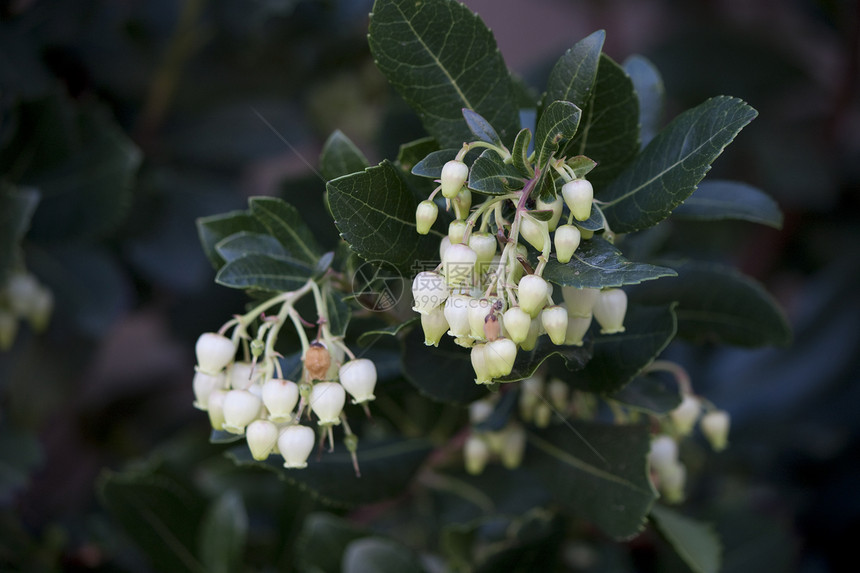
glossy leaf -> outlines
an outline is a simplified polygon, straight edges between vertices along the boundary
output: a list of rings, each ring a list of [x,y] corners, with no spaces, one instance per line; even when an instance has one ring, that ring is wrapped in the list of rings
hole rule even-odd
[[[423,331],[419,328],[413,328],[402,341],[403,357],[403,372],[408,381],[423,394],[436,401],[463,404],[468,404],[477,399],[487,395],[487,389],[483,386],[475,383],[475,374],[470,363],[470,350],[454,345],[452,336],[443,335],[438,347],[425,347]]]
[[[343,573],[423,573],[424,571],[416,557],[406,548],[391,540],[378,537],[367,537],[351,542],[347,547],[343,556],[341,569]]]
[[[507,376],[497,379],[500,382],[512,382],[526,379],[533,375],[540,365],[552,356],[560,356],[568,370],[578,370],[584,367],[591,356],[591,345],[581,346],[559,346],[552,343],[548,336],[541,336],[538,340],[535,348],[530,351],[519,349],[517,355],[512,372]]]
[[[676,319],[671,305],[659,307],[630,306],[624,321],[625,332],[608,335],[599,334],[599,326],[595,321],[592,325],[593,356],[584,369],[576,378],[584,383],[586,390],[608,394],[619,390],[632,380],[665,349],[676,333]]]
[[[241,495],[233,490],[228,490],[213,502],[202,521],[200,531],[199,555],[207,573],[231,573],[241,571],[243,554],[248,534],[248,515]]]
[[[577,155],[567,160],[566,163],[574,172],[577,178],[584,178],[598,165],[595,161],[588,157],[581,155]]]
[[[702,104],[681,114],[665,128],[607,188],[595,191],[598,198],[605,202],[603,210],[613,231],[625,233],[650,227],[664,219],[679,205],[690,196],[722,151],[757,114],[754,109],[739,99],[721,96],[707,100]]]
[[[305,518],[298,541],[295,546],[297,554],[297,561],[301,566],[303,570],[311,570],[326,573],[340,573],[342,557],[346,548],[352,541],[368,536],[370,532],[343,518],[324,512],[315,512],[310,514]]]
[[[427,235],[418,235],[415,224],[416,201],[397,167],[386,160],[378,166],[369,168],[361,173],[357,173],[331,181],[327,185],[331,210],[337,227],[354,252],[368,261],[383,261],[389,263],[406,276],[413,276],[413,267],[419,262],[438,260],[438,243],[442,234],[433,230]]]
[[[565,53],[555,64],[548,79],[543,101],[543,108],[547,107],[551,102],[559,100],[570,102],[584,110],[592,94],[597,75],[601,52],[605,38],[604,30],[599,30],[581,40]]]
[[[595,232],[604,230],[604,217],[600,209],[597,205],[593,204],[588,219],[584,221],[578,221],[574,219],[571,224],[573,224],[581,229],[588,230]]]
[[[207,256],[217,270],[226,262],[217,252],[216,245],[225,238],[240,232],[259,234],[265,234],[267,230],[260,221],[246,211],[232,211],[227,213],[199,218],[196,221],[199,238],[204,251]]]
[[[339,130],[335,130],[329,137],[323,147],[320,158],[320,169],[323,177],[328,181],[354,172],[362,171],[370,165],[365,156],[351,140]]]
[[[433,151],[428,154],[411,168],[411,173],[418,176],[436,179],[440,178],[443,167],[447,162],[455,159],[460,149],[440,149],[442,150]]]
[[[643,263],[632,262],[626,259],[616,247],[601,237],[594,237],[581,243],[568,264],[561,264],[554,258],[549,261],[543,273],[545,279],[555,284],[580,288],[593,288],[614,287],[642,282],[675,275],[675,271],[670,268]]]
[[[430,137],[425,137],[400,145],[398,153],[397,162],[399,166],[407,172],[411,172],[414,166],[431,153],[439,150],[438,144],[434,138]]]
[[[227,263],[216,274],[215,281],[219,284],[233,288],[250,288],[275,292],[296,290],[305,284],[312,275],[312,269],[298,261],[291,259],[277,258],[261,254],[250,254]]]
[[[280,242],[271,235],[260,233],[251,233],[243,231],[232,235],[220,241],[215,245],[215,249],[219,256],[226,262],[230,262],[249,254],[267,255],[276,258],[289,258],[289,255]]]
[[[382,336],[395,336],[405,329],[413,325],[421,319],[416,316],[401,323],[386,327],[366,330],[361,333],[357,340],[358,344],[364,346],[370,345]]]
[[[534,171],[528,159],[530,146],[532,138],[532,132],[527,128],[523,128],[517,135],[514,144],[512,154],[512,162],[522,176],[530,178],[534,176]]]
[[[471,109],[465,108],[462,111],[463,117],[470,131],[478,140],[499,146],[503,145],[501,139],[489,122]]]
[[[568,426],[559,426],[543,432],[529,434],[529,458],[530,466],[558,502],[581,518],[589,521],[609,535],[616,538],[630,538],[643,529],[645,518],[657,496],[648,476],[646,458],[650,445],[650,431],[645,425],[612,425],[577,421]]]
[[[681,396],[677,383],[672,376],[665,373],[655,372],[638,376],[610,397],[630,408],[658,415],[663,415],[676,408],[681,402]]]
[[[580,123],[582,112],[576,105],[567,101],[553,101],[546,108],[539,118],[536,130],[535,145],[537,164],[541,169],[545,168],[550,157],[554,156],[560,147],[574,136]]]
[[[633,55],[623,62],[623,69],[631,78],[638,100],[641,144],[643,147],[653,139],[659,131],[663,113],[665,91],[662,78],[656,67],[645,57],[638,55]]]
[[[762,191],[746,183],[722,180],[708,180],[702,182],[691,196],[673,211],[672,216],[679,219],[702,220],[743,220],[770,226],[778,229],[782,227],[783,218],[782,213],[776,201]]]
[[[722,557],[722,546],[718,536],[711,525],[694,520],[662,505],[654,505],[651,511],[650,516],[656,527],[694,573],[718,573],[721,567]]]
[[[330,330],[334,336],[344,336],[346,332],[352,313],[349,306],[345,300],[343,294],[335,290],[328,285],[324,285],[322,290],[328,314]]]
[[[0,188],[0,284],[4,284],[7,273],[18,255],[21,241],[29,227],[31,218],[39,201],[40,195],[36,189],[28,188],[17,188],[3,184]]]
[[[768,345],[787,345],[791,339],[790,327],[781,309],[771,296],[758,282],[734,269],[720,264],[691,261],[670,262],[678,273],[677,277],[660,281],[659,285],[642,285],[630,290],[631,299],[643,304],[663,304],[677,300],[678,335],[689,340],[720,342],[749,347]]]
[[[419,115],[428,133],[434,137],[442,147],[458,147],[473,137],[461,115],[462,108],[474,110],[491,124],[505,142],[511,142],[519,128],[516,99],[509,73],[491,32],[478,17],[463,5],[452,0],[431,0],[420,2],[409,0],[378,0],[374,5],[369,28],[369,45],[378,67],[403,98]]]
[[[302,215],[295,207],[278,198],[266,197],[254,197],[249,200],[250,211],[262,224],[284,247],[292,258],[305,263],[313,268],[322,254],[322,249],[303,220]]]
[[[564,155],[585,155],[597,162],[598,166],[588,177],[597,192],[615,178],[635,156],[639,150],[638,101],[631,80],[620,66],[605,54],[601,54],[596,79],[591,97],[582,109],[582,117],[577,134],[566,148]]]
[[[512,164],[505,163],[493,150],[486,150],[476,159],[471,168],[468,183],[468,187],[474,191],[490,195],[500,195],[524,188],[525,183],[518,169]]]

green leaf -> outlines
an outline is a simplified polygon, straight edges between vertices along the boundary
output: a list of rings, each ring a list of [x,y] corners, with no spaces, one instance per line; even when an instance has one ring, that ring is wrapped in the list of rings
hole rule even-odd
[[[398,152],[397,163],[403,170],[409,172],[423,159],[431,153],[439,150],[438,144],[434,138],[430,137],[425,137],[401,145]]]
[[[528,159],[529,153],[529,148],[532,137],[532,132],[527,128],[523,128],[517,135],[514,143],[512,155],[512,162],[522,176],[530,178],[534,177],[534,171],[532,166]]]
[[[754,109],[739,99],[721,96],[709,100],[681,114],[653,139],[631,165],[606,188],[595,193],[606,204],[602,206],[612,230],[617,233],[625,233],[650,227],[664,219],[679,205],[690,196],[722,151],[757,114]]]
[[[536,343],[535,348],[530,351],[519,350],[511,374],[496,380],[500,382],[512,382],[522,380],[531,377],[542,363],[553,356],[560,356],[568,370],[579,370],[583,368],[591,356],[591,346],[559,346],[552,343],[547,336],[541,336]]]
[[[463,404],[468,404],[479,398],[486,396],[488,390],[483,386],[475,383],[475,375],[471,365],[470,350],[454,344],[452,337],[444,335],[437,348],[425,346],[423,331],[419,328],[413,328],[402,341],[403,372],[408,381],[423,394],[436,401]]]
[[[555,155],[561,145],[571,139],[576,133],[581,119],[582,111],[573,103],[566,101],[554,101],[549,104],[541,115],[536,128],[535,144],[537,164],[542,170],[546,168],[548,160]]]
[[[417,559],[408,549],[391,540],[378,537],[369,537],[352,541],[347,547],[343,557],[341,570],[345,573],[423,573],[424,571]]]
[[[272,456],[262,463],[253,459],[247,446],[243,445],[230,449],[227,455],[238,464],[258,466],[275,472],[288,481],[308,490],[323,501],[331,504],[347,507],[376,502],[396,496],[406,489],[413,477],[432,449],[428,441],[420,439],[399,439],[382,441],[360,441],[357,454],[362,476],[356,477],[349,453],[338,443],[332,453],[326,452],[318,459],[312,454],[305,469],[284,469],[282,457]]]
[[[660,281],[659,286],[643,285],[630,290],[631,301],[646,304],[662,304],[677,300],[678,335],[683,338],[699,342],[707,341],[720,342],[749,347],[768,345],[788,345],[791,339],[790,327],[781,309],[768,292],[756,281],[733,268],[719,264],[694,261],[672,261],[672,265],[677,271],[677,277]]]
[[[292,258],[304,262],[312,268],[315,266],[323,251],[304,222],[302,215],[296,208],[280,199],[271,197],[252,197],[249,201],[250,211],[263,225],[284,247]]]
[[[593,356],[581,374],[577,375],[577,381],[582,380],[586,390],[608,394],[615,392],[630,382],[665,349],[676,333],[676,319],[671,305],[658,307],[630,306],[624,321],[625,332],[609,335],[595,334],[593,338]],[[596,333],[598,329],[595,321],[591,330]]]
[[[230,262],[249,254],[257,254],[266,255],[276,258],[289,258],[289,255],[280,242],[271,235],[259,233],[252,233],[241,231],[220,241],[215,245],[215,249],[219,256],[226,262]]]
[[[200,559],[207,573],[228,573],[240,571],[242,567],[242,559],[249,528],[248,517],[242,497],[236,491],[228,490],[212,503],[201,523],[199,551]]]
[[[442,234],[433,230],[427,235],[418,235],[415,223],[416,200],[407,186],[399,169],[386,160],[378,166],[369,168],[361,173],[356,173],[331,181],[327,185],[331,210],[341,235],[358,255],[369,261],[384,261],[392,265],[405,275],[412,276],[415,264],[422,261],[438,260],[438,243]]]
[[[479,140],[501,147],[503,144],[499,136],[487,120],[482,117],[471,109],[463,108],[462,113],[467,126],[473,135]]]
[[[472,109],[494,126],[504,142],[511,142],[519,128],[518,107],[509,73],[491,32],[478,17],[463,5],[452,0],[378,0],[374,5],[369,28],[369,45],[378,67],[403,98],[418,114],[426,130],[444,147],[459,147],[472,136],[461,114],[463,108]]]
[[[455,159],[460,149],[444,149],[430,152],[412,168],[411,172],[413,175],[435,179],[440,179],[443,167],[447,162]]]
[[[650,431],[645,425],[610,425],[591,422],[573,421],[569,426],[559,427],[539,433],[529,433],[530,467],[544,483],[557,501],[580,517],[591,522],[610,536],[617,538],[629,538],[641,531],[646,516],[657,496],[648,476],[646,458],[650,448]]]
[[[579,108],[583,110],[591,97],[598,70],[599,59],[605,38],[604,30],[599,30],[581,40],[565,53],[555,64],[548,79],[542,107],[548,106],[551,102],[559,100],[571,102]]]
[[[342,557],[347,546],[353,541],[369,535],[370,531],[358,527],[346,519],[325,512],[315,512],[309,514],[304,521],[298,541],[295,546],[297,561],[302,570],[313,571],[319,571],[323,573],[340,573]]]
[[[0,186],[0,284],[4,283],[8,273],[19,254],[20,244],[29,227],[31,218],[39,201],[40,195],[37,190],[29,188],[16,188],[5,184]]]
[[[383,328],[377,328],[364,331],[357,339],[358,344],[362,346],[367,346],[374,343],[380,336],[395,336],[400,332],[413,325],[421,319],[418,317],[413,317],[401,323]]]
[[[597,162],[598,166],[588,177],[598,192],[618,175],[635,156],[639,150],[638,101],[631,80],[620,66],[605,54],[601,54],[596,79],[591,97],[582,109],[582,119],[576,135],[566,148],[565,155],[585,155]]]
[[[215,280],[218,284],[233,288],[250,288],[276,292],[296,290],[305,284],[312,275],[312,269],[297,261],[291,259],[277,258],[261,254],[250,254],[227,263],[217,272]]]
[[[663,113],[665,91],[661,75],[655,66],[645,57],[638,55],[633,55],[623,62],[624,71],[631,77],[638,100],[641,144],[643,147],[653,139],[659,131]]]
[[[671,375],[655,372],[638,376],[616,393],[611,396],[611,398],[633,409],[657,415],[663,415],[676,408],[681,402],[681,397],[677,383]],[[657,374],[665,374],[661,376]]]
[[[335,130],[329,137],[323,147],[320,158],[320,169],[324,178],[330,180],[355,172],[362,171],[370,165],[365,156],[351,140],[339,130]]]
[[[718,573],[721,567],[722,557],[722,546],[718,536],[710,524],[706,524],[686,517],[662,505],[654,505],[651,510],[650,516],[656,527],[694,573]]]
[[[600,236],[582,242],[569,263],[561,264],[554,258],[549,261],[542,276],[550,282],[564,286],[574,286],[578,288],[592,288],[615,287],[647,281],[677,274],[673,269],[649,264],[632,262],[623,257],[620,250]]]
[[[673,217],[694,220],[723,220],[728,219],[743,220],[766,225],[779,229],[782,227],[783,217],[778,205],[773,199],[762,191],[750,185],[741,182],[722,180],[708,180],[702,182],[691,196],[672,212]]]
[[[593,204],[590,213],[589,218],[584,221],[578,221],[574,219],[572,223],[580,229],[596,232],[604,230],[604,217],[599,207],[595,204]]]
[[[204,251],[216,270],[222,267],[226,261],[217,252],[216,245],[224,239],[234,234],[243,232],[259,234],[266,234],[267,230],[260,221],[245,211],[233,211],[226,213],[196,219],[196,222],[199,238]]]
[[[577,178],[585,178],[598,164],[592,159],[582,155],[578,155],[567,160],[566,163],[574,172]]]
[[[330,330],[334,336],[344,336],[345,334],[352,314],[349,306],[344,299],[343,294],[333,289],[330,285],[326,284],[322,289],[328,314]]]
[[[501,195],[524,188],[525,183],[518,169],[513,164],[507,164],[492,150],[486,150],[477,158],[470,169],[468,186],[471,190],[488,195]]]

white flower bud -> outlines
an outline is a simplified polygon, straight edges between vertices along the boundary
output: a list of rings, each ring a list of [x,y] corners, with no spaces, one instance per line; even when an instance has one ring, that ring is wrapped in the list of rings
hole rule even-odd
[[[548,397],[553,407],[558,410],[563,411],[567,410],[569,404],[568,402],[570,390],[567,384],[558,378],[554,378],[547,384],[547,391]]]
[[[443,196],[450,199],[456,198],[468,178],[469,172],[469,168],[462,161],[450,160],[443,166],[441,174],[441,191]]]
[[[438,208],[434,201],[430,200],[425,200],[420,202],[416,210],[416,222],[417,232],[422,235],[428,234],[438,215]]]
[[[678,462],[678,446],[676,441],[671,436],[665,435],[660,435],[652,440],[648,457],[652,469],[658,472],[672,464]]]
[[[227,393],[223,404],[224,420],[224,430],[231,433],[238,434],[242,434],[248,424],[259,417],[260,411],[262,404],[262,400],[247,390],[232,390]]]
[[[725,449],[727,445],[727,441],[730,425],[730,417],[727,411],[721,410],[717,410],[706,413],[702,418],[700,422],[700,426],[703,433],[715,451],[721,451]]]
[[[591,318],[594,305],[600,294],[600,289],[590,288],[578,288],[570,286],[562,286],[562,295],[569,315],[584,318],[586,317]]]
[[[439,249],[439,256],[440,260],[444,259],[444,255],[451,243],[450,239],[447,235],[441,239]]]
[[[243,361],[239,361],[232,364],[228,369],[227,374],[230,388],[237,390],[245,390],[250,388],[261,380],[263,376],[263,371],[250,362]]]
[[[487,399],[473,401],[469,406],[469,419],[471,424],[478,424],[488,419],[495,409],[495,405]]]
[[[472,346],[470,354],[471,363],[476,376],[475,381],[478,384],[488,384],[492,382],[492,377],[489,368],[487,353],[487,343],[480,343]]]
[[[539,251],[543,251],[547,235],[547,223],[539,220],[529,215],[524,214],[521,219],[519,228],[520,236],[533,246]]]
[[[225,420],[224,413],[224,404],[226,396],[228,392],[222,389],[214,389],[209,394],[207,402],[207,411],[209,416],[210,424],[213,429],[220,431],[224,429],[224,424]]]
[[[478,263],[485,263],[491,261],[496,253],[497,243],[497,239],[493,234],[484,232],[477,232],[471,234],[469,241],[469,247],[476,252]]]
[[[599,296],[593,307],[593,313],[594,319],[601,325],[601,333],[606,334],[620,333],[625,331],[623,324],[627,307],[627,294],[621,289],[614,288],[601,291]]]
[[[494,300],[485,298],[477,299],[470,299],[470,304],[467,315],[470,328],[470,335],[477,340],[486,340],[484,329],[485,320],[487,316],[493,308]]]
[[[0,351],[5,351],[10,349],[14,343],[17,334],[18,326],[18,320],[12,313],[7,311],[4,309],[0,309]]]
[[[485,350],[488,370],[491,378],[497,378],[509,375],[513,368],[517,353],[517,346],[512,340],[505,338],[499,338],[491,342],[487,343]]]
[[[464,445],[464,460],[466,471],[473,476],[482,473],[490,457],[490,449],[486,441],[476,434],[471,434],[467,439]]]
[[[570,225],[563,225],[556,229],[554,237],[554,245],[558,261],[564,264],[568,263],[579,246],[581,241],[581,232],[576,226]]]
[[[444,313],[444,307],[438,306],[428,313],[420,315],[422,328],[425,336],[425,345],[430,346],[438,347],[439,342],[444,334],[448,331],[449,326]]]
[[[336,425],[340,424],[340,415],[344,407],[346,395],[344,387],[341,384],[333,382],[322,382],[314,385],[309,400],[312,409],[319,419],[318,425]]]
[[[230,339],[218,333],[203,333],[197,340],[195,348],[197,359],[198,369],[209,374],[216,374],[226,367],[233,359],[236,351],[236,347]]]
[[[503,323],[509,338],[519,345],[527,338],[532,320],[530,316],[518,306],[508,309],[503,316]]]
[[[32,274],[19,272],[11,275],[8,279],[5,288],[10,310],[18,317],[25,317],[30,315],[33,309],[36,294],[41,288],[37,279]]]
[[[540,331],[542,326],[541,321],[537,318],[531,320],[528,333],[525,340],[519,344],[521,348],[526,351],[531,351],[536,346],[538,338],[541,333]]]
[[[265,460],[273,451],[276,445],[279,435],[278,427],[271,421],[261,419],[253,421],[247,426],[246,433],[246,440],[253,458],[259,461]]]
[[[421,314],[428,314],[443,303],[448,298],[449,290],[444,279],[440,274],[428,271],[424,271],[417,274],[413,281],[412,288],[413,299],[414,303],[412,309]]]
[[[278,423],[288,422],[293,418],[292,414],[299,400],[299,387],[295,382],[283,379],[269,379],[262,386],[262,401],[269,413],[269,417],[273,422]]]
[[[449,286],[456,286],[466,284],[471,284],[475,274],[475,267],[477,260],[477,254],[472,249],[465,245],[461,244],[454,244],[452,238],[452,244],[445,252],[442,262],[442,272],[445,277]]]
[[[315,432],[310,428],[303,425],[293,425],[285,428],[281,431],[277,441],[278,448],[285,461],[284,467],[292,469],[301,469],[307,467],[307,459],[313,449],[315,442]]]
[[[548,293],[548,286],[546,281],[541,277],[537,275],[528,275],[521,278],[518,285],[518,298],[520,307],[533,318],[537,317],[541,309],[546,305]]]
[[[345,363],[340,367],[339,374],[340,383],[344,388],[353,398],[353,403],[358,404],[373,400],[375,399],[374,392],[377,380],[377,371],[375,365],[371,360],[363,358],[358,358]]]
[[[502,446],[500,451],[500,455],[503,466],[508,469],[515,469],[520,466],[524,455],[526,444],[526,434],[523,428],[518,424],[509,424],[502,432]]]
[[[464,237],[468,227],[465,221],[461,220],[454,220],[449,224],[448,235],[451,244],[459,244],[464,242]]]
[[[541,312],[541,321],[543,326],[553,343],[557,345],[561,345],[565,343],[568,320],[568,315],[565,308],[558,306],[545,307]]]
[[[589,328],[592,321],[592,316],[580,317],[568,315],[567,329],[566,330],[564,344],[566,345],[583,346],[583,339]]]
[[[213,390],[226,388],[226,376],[224,371],[214,375],[199,371],[193,376],[193,389],[195,397],[194,407],[204,411],[208,410],[209,397]]]
[[[464,337],[470,335],[470,327],[468,317],[468,311],[472,301],[472,297],[464,294],[454,294],[449,297],[444,307],[444,316],[449,326],[451,335],[457,337]]]
[[[687,394],[684,396],[680,405],[670,412],[670,416],[675,426],[675,428],[680,435],[689,435],[700,415],[701,411],[701,403],[697,397]]]
[[[556,196],[556,198],[550,202],[546,202],[538,198],[536,202],[536,210],[548,210],[552,211],[552,216],[547,222],[549,232],[555,231],[562,215],[564,202],[561,196]]]
[[[562,194],[566,203],[571,211],[575,219],[579,221],[586,221],[590,216],[593,198],[593,187],[591,183],[584,179],[579,179],[563,184]]]

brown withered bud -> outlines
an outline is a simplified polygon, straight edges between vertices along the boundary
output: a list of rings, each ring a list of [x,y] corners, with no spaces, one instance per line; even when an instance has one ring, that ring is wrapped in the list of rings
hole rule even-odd
[[[306,381],[320,380],[324,380],[331,363],[331,356],[325,345],[318,341],[314,341],[310,345],[304,358],[305,374]]]
[[[486,316],[484,322],[484,331],[486,339],[491,342],[496,340],[500,334],[500,323],[496,314],[492,312]]]

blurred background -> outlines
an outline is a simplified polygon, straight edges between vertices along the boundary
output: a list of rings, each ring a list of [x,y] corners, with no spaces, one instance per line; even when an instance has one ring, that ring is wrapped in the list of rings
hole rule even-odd
[[[55,296],[55,313],[46,332],[38,334],[22,323],[11,349],[0,353],[0,568],[4,571],[156,571],[149,551],[115,521],[116,504],[107,504],[100,486],[106,473],[158,463],[185,477],[202,504],[228,487],[241,492],[250,515],[276,507],[282,538],[257,540],[248,550],[244,571],[295,569],[292,546],[313,502],[269,474],[236,471],[208,441],[209,423],[192,405],[193,344],[199,333],[217,328],[244,304],[244,295],[213,284],[214,273],[198,244],[195,218],[245,207],[248,195],[278,195],[302,208],[321,243],[333,247],[338,236],[323,207],[324,183],[314,171],[321,146],[332,130],[341,129],[373,161],[395,157],[400,143],[422,136],[421,125],[375,69],[366,44],[368,0],[0,1],[0,180],[6,189],[37,188],[42,195],[22,244],[26,266]],[[606,52],[619,62],[638,52],[651,60],[663,74],[667,97],[666,120],[716,94],[742,97],[761,113],[717,162],[710,176],[743,180],[771,193],[785,212],[781,231],[747,223],[673,223],[676,250],[733,264],[763,282],[784,308],[794,329],[791,347],[755,351],[674,343],[666,355],[686,365],[697,391],[733,414],[732,447],[720,455],[687,454],[698,478],[689,491],[688,512],[716,522],[726,548],[724,571],[856,571],[856,558],[840,559],[860,533],[860,296],[860,211],[859,3],[846,0],[592,0],[468,0],[494,33],[509,66],[537,91],[560,53],[596,29],[607,30]],[[627,548],[636,571],[679,570],[656,565],[634,541]]]

